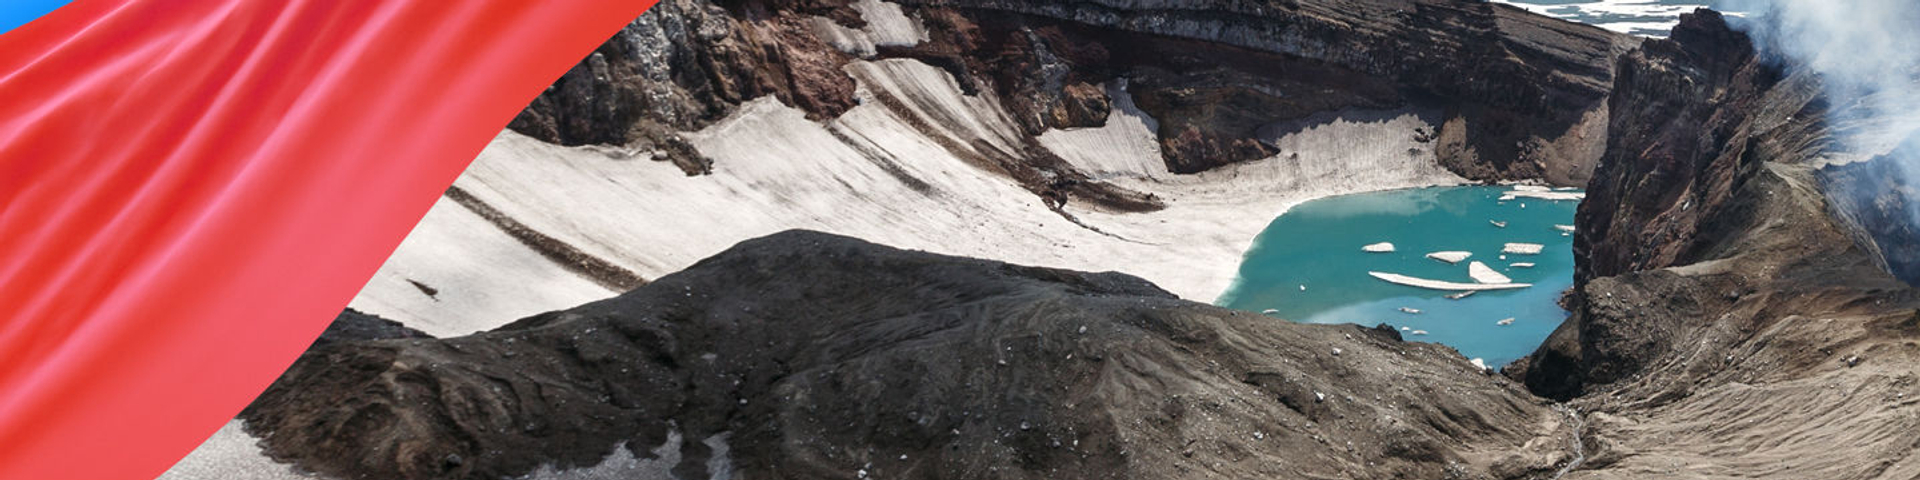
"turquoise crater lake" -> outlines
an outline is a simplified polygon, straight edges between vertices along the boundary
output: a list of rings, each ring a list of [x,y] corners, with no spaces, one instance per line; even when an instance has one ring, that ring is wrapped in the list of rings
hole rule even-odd
[[[1498,367],[1532,352],[1568,315],[1557,300],[1572,283],[1573,262],[1570,229],[1578,201],[1504,197],[1515,190],[1511,187],[1474,186],[1425,188],[1332,197],[1304,203],[1283,214],[1254,240],[1234,283],[1216,303],[1225,307],[1256,312],[1303,323],[1391,324],[1409,340],[1450,345],[1467,357],[1483,359],[1488,366]],[[1433,290],[1390,283],[1370,276],[1369,271],[1474,285],[1468,266],[1476,261],[1516,283],[1533,284],[1526,288],[1478,292],[1461,299],[1447,298],[1456,291]],[[1429,253],[1445,251],[1471,252],[1471,257],[1454,265],[1426,257]],[[1537,255],[1503,253],[1510,242],[1545,246]],[[1363,252],[1364,246],[1392,242],[1393,253]]]

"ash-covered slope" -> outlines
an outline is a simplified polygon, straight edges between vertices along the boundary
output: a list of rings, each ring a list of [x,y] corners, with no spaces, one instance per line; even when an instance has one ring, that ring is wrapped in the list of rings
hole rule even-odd
[[[1920,479],[1920,440],[1912,435],[1920,423],[1920,294],[1883,269],[1881,257],[1855,240],[1871,237],[1843,218],[1831,198],[1853,198],[1851,192],[1828,193],[1835,179],[1858,178],[1859,165],[1830,166],[1828,108],[1815,74],[1783,70],[1758,59],[1747,36],[1729,29],[1718,14],[1704,11],[1685,17],[1669,41],[1651,41],[1619,64],[1610,147],[1578,215],[1578,287],[1570,299],[1575,315],[1535,354],[1507,371],[1541,395],[1572,400],[1569,405],[1589,413],[1589,461],[1567,478],[1759,478]]]
[[[1551,471],[1573,457],[1570,418],[1498,376],[1487,375],[1445,346],[1402,342],[1391,329],[1298,324],[1182,301],[1134,277],[1047,269],[905,251],[820,233],[788,232],[752,241],[617,298],[523,320],[491,332],[441,340],[411,337],[328,341],[311,350],[242,416],[270,453],[304,468],[340,478],[499,478],[539,472],[540,478],[578,478],[624,471],[693,478],[1148,478],[1523,478]]]

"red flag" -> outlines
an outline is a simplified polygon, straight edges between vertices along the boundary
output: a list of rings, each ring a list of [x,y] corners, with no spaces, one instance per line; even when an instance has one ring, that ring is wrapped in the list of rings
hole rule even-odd
[[[0,37],[0,479],[145,479],[158,475],[240,410],[301,352],[363,285],[447,186],[519,109],[586,53],[655,2],[651,1],[397,0],[80,0]]]

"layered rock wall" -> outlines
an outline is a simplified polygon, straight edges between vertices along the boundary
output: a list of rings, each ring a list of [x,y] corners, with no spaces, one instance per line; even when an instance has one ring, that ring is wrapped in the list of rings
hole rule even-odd
[[[1216,1],[1175,3],[1096,1],[1045,2],[951,1],[861,2],[729,2],[724,6],[693,0],[670,0],[648,13],[577,66],[515,121],[513,129],[537,138],[564,144],[638,144],[699,174],[708,160],[676,146],[673,132],[702,128],[752,97],[772,95],[821,119],[836,117],[856,102],[853,82],[839,67],[856,58],[912,58],[946,69],[972,92],[992,92],[1029,136],[1053,129],[1099,126],[1111,105],[1100,86],[1123,77],[1131,81],[1139,107],[1160,120],[1158,135],[1170,172],[1193,173],[1283,153],[1257,136],[1260,127],[1342,109],[1428,108],[1446,111],[1444,127],[1418,134],[1436,143],[1446,165],[1465,176],[1481,180],[1540,179],[1573,186],[1583,182],[1602,146],[1612,58],[1635,43],[1630,38],[1485,2],[1442,0],[1353,0],[1305,2]]]
[[[1920,427],[1916,370],[1920,354],[1920,295],[1888,272],[1857,226],[1838,217],[1824,167],[1830,133],[1817,76],[1758,59],[1747,36],[1728,28],[1720,15],[1704,11],[1684,17],[1671,40],[1649,41],[1643,49],[1621,60],[1612,105],[1613,125],[1609,148],[1577,216],[1577,289],[1567,297],[1573,316],[1533,355],[1506,370],[1535,392],[1587,413],[1588,462],[1565,478],[1710,478],[1753,477],[1853,479],[1913,478],[1920,475],[1915,441],[1903,432]]]

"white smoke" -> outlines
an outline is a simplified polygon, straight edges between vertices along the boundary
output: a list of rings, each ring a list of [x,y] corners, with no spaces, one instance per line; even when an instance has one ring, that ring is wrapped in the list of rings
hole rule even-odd
[[[1786,63],[1790,69],[1807,69],[1820,75],[1831,105],[1828,120],[1835,129],[1837,146],[1849,152],[1866,155],[1882,155],[1920,130],[1920,29],[1920,0],[1741,0],[1721,3],[1749,12],[1748,21],[1741,22],[1765,57]],[[1907,165],[1919,173],[1920,165]]]
[[[1748,12],[1746,19],[1735,24],[1752,36],[1763,57],[1781,63],[1791,71],[1809,71],[1819,76],[1828,102],[1827,123],[1832,133],[1829,158],[1843,162],[1876,159],[1888,162],[1896,185],[1920,186],[1920,120],[1920,0],[1722,0],[1722,4]],[[1853,185],[1833,194],[1852,196],[1860,205],[1874,204],[1876,197],[1890,192],[1884,187]],[[1920,198],[1906,198],[1907,232],[1920,225]],[[1880,225],[1876,231],[1902,230],[1898,226]]]

